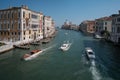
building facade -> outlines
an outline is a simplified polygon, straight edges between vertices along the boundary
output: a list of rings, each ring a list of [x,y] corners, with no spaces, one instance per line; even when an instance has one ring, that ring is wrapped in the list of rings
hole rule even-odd
[[[61,28],[63,29],[74,30],[78,30],[78,26],[75,24],[74,24],[70,21],[66,20],[62,26]]]
[[[15,8],[3,9],[5,10],[0,10],[0,40],[5,41],[11,41],[20,40],[21,36],[20,33],[21,35],[21,28],[22,30],[21,25],[21,18],[20,20],[21,14],[21,9],[19,8],[17,8],[13,7]]]
[[[43,21],[44,19],[43,28],[43,37],[46,38],[53,36],[52,35],[55,31],[55,26],[54,28],[55,24],[55,23],[53,19],[49,16],[44,16]]]
[[[112,41],[115,43],[119,44],[120,46],[120,12],[119,10],[119,14],[113,14],[112,17],[112,27],[111,40]]]
[[[95,31],[95,21],[91,21],[85,20],[87,21],[83,21],[79,26],[81,31],[85,33],[94,33]]]
[[[110,34],[111,32],[112,19],[111,17],[104,17],[102,18],[96,19],[95,22],[96,33],[100,34],[102,31],[108,31]]]
[[[43,38],[43,33],[42,29],[43,25],[43,14],[42,14],[38,12],[33,11],[27,8],[29,7],[25,6],[22,6],[20,7],[11,7],[7,9],[0,10],[0,41],[14,42],[19,41],[26,42],[34,40],[38,40]]]
[[[61,28],[64,29],[70,29],[71,27],[70,28],[71,23],[71,21],[70,23],[67,19],[62,26]]]

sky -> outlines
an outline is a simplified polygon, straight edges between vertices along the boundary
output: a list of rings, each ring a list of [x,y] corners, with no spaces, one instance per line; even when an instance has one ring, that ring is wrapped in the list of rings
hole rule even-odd
[[[87,20],[92,20],[102,17],[109,16],[113,14],[118,14],[118,10],[120,10],[120,0],[0,0],[0,9],[5,9],[9,7],[10,6],[18,6],[18,7],[22,5],[27,5],[29,8],[30,9],[34,11],[41,12],[46,16],[50,16],[54,19],[55,23],[56,26],[60,26],[65,23],[66,18],[69,22],[70,21],[74,24],[75,24],[79,25],[82,21]]]

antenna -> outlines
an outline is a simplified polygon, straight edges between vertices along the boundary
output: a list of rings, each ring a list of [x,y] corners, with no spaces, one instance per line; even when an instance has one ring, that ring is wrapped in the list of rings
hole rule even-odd
[[[10,4],[9,5],[9,9],[12,8]]]

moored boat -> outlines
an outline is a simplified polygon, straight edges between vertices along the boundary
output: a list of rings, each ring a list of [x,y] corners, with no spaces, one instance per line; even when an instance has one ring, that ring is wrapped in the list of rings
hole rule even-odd
[[[101,35],[95,34],[94,38],[97,39],[102,39],[104,37],[99,36]]]
[[[23,58],[25,61],[34,59],[35,58],[43,52],[44,51],[40,50],[36,49],[37,50],[32,50],[32,51],[26,54],[24,54]]]

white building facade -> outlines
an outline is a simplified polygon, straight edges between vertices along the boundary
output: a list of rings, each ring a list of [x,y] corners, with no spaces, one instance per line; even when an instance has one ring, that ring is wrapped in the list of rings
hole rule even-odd
[[[53,20],[50,16],[44,16],[44,17],[43,21],[44,20],[43,24],[44,22],[43,31],[43,36],[44,38],[51,37],[52,33],[53,35],[55,31],[55,24]]]
[[[113,14],[112,17],[112,27],[111,40],[112,41],[115,43],[119,44],[120,46],[120,12],[119,10],[119,14]]]
[[[20,7],[13,7],[6,9],[0,10],[0,41],[13,42],[21,41],[22,42],[26,42],[24,43],[35,40],[39,40],[43,38],[43,14],[42,14],[38,12],[33,11],[27,8],[29,7],[25,6],[22,6]]]
[[[96,33],[100,34],[102,31],[108,31],[110,34],[112,30],[112,25],[111,27],[112,23],[112,18],[110,17],[104,17],[102,18],[96,19],[95,22]]]

